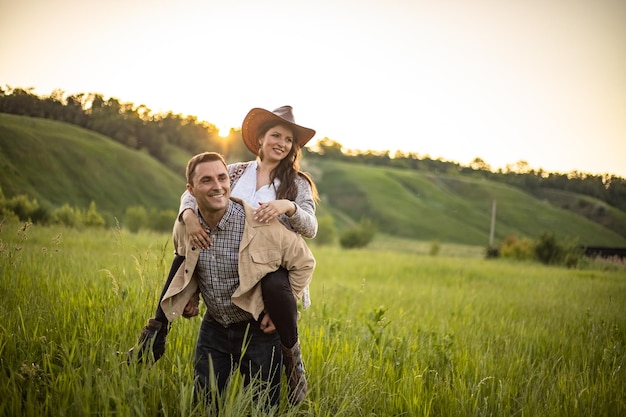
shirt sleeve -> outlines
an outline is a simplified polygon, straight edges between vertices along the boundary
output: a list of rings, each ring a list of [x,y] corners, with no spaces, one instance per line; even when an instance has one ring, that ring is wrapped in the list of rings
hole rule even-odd
[[[182,222],[182,213],[187,209],[191,209],[195,212],[197,209],[197,203],[195,197],[187,190],[185,190],[180,199],[180,204],[178,216],[178,220]]]
[[[298,193],[295,201],[296,211],[292,217],[284,216],[285,220],[294,231],[307,238],[315,238],[318,228],[318,222],[315,214],[316,206],[312,196],[312,189],[310,184],[302,177],[298,176],[297,180]]]

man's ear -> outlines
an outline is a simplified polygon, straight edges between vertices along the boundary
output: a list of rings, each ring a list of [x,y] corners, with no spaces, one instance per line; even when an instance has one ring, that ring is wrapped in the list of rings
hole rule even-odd
[[[186,189],[188,190],[191,195],[195,197],[194,191],[192,186],[191,185],[187,183],[186,185]]]

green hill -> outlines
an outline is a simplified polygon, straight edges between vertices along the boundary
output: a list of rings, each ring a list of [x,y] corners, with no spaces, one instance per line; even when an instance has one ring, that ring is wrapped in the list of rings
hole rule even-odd
[[[24,194],[37,199],[40,204],[59,206],[68,203],[73,206],[86,208],[91,201],[95,201],[99,210],[121,216],[128,206],[139,205],[160,210],[177,208],[179,196],[185,185],[184,172],[175,173],[147,154],[129,149],[101,135],[69,124],[48,120],[0,113],[0,186],[6,197]]]
[[[339,229],[365,218],[371,219],[380,232],[388,235],[418,240],[486,246],[489,240],[492,200],[497,202],[495,236],[496,244],[509,235],[536,238],[543,232],[554,232],[558,239],[575,238],[582,244],[605,246],[626,246],[626,239],[621,231],[626,230],[626,213],[591,198],[570,193],[546,193],[539,199],[514,187],[491,181],[455,174],[438,174],[419,171],[369,166],[327,159],[311,158],[304,161],[305,169],[313,174],[322,198],[318,213],[332,215]],[[99,209],[122,215],[126,207],[136,205],[159,209],[176,209],[184,184],[183,172],[174,172],[146,154],[126,148],[103,136],[68,124],[42,119],[0,114],[0,186],[7,197],[25,193],[43,203],[59,206],[65,203],[86,208],[93,199]],[[181,160],[185,158],[181,151],[173,149]]]
[[[496,199],[496,217],[495,240],[499,241],[510,235],[536,237],[545,231],[554,232],[558,238],[577,238],[582,245],[626,246],[626,239],[615,232],[576,213],[556,206],[547,201],[538,199],[516,188],[491,181],[455,175],[426,173],[416,171],[366,166],[332,161],[317,162],[316,169],[323,174],[316,180],[325,203],[333,214],[356,221],[362,218],[369,218],[378,226],[381,232],[414,239],[484,245],[488,245],[491,217],[492,201]],[[624,212],[611,208],[620,214],[626,219]]]
[[[544,189],[539,192],[539,196],[554,205],[577,213],[607,228],[616,232],[622,236],[626,236],[626,213],[600,200],[587,196],[566,191],[553,189]]]

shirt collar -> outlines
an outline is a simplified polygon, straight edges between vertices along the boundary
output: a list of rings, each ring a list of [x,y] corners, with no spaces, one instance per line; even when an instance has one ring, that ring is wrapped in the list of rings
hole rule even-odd
[[[232,200],[229,200],[229,203],[227,207],[226,211],[218,223],[215,229],[223,230],[231,217],[234,210],[234,204]],[[199,209],[197,209],[197,215],[200,222],[201,226],[205,228],[210,234],[212,230],[205,221],[202,216]]]

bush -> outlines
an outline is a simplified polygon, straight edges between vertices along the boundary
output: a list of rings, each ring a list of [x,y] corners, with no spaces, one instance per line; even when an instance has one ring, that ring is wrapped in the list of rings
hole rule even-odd
[[[103,216],[99,213],[96,208],[96,202],[92,201],[87,212],[84,217],[84,225],[92,227],[104,227],[106,223]]]
[[[584,252],[583,248],[579,245],[577,241],[571,241],[564,246],[563,251],[563,264],[568,268],[577,268],[581,262],[584,257]]]
[[[33,223],[39,224],[43,224],[44,225],[49,223],[51,215],[49,210],[47,208],[40,206],[39,206],[35,208],[33,212],[31,212],[30,219]]]
[[[17,215],[20,221],[29,221],[36,223],[46,224],[49,220],[50,215],[47,209],[39,205],[36,199],[31,200],[25,195],[18,195],[6,201],[3,196],[0,202],[0,211],[9,211]]]
[[[26,195],[18,195],[6,201],[5,206],[10,210],[17,215],[20,221],[26,221],[30,219],[30,214],[39,206],[36,200],[30,201]]]
[[[133,233],[137,233],[140,229],[145,228],[148,223],[148,217],[146,209],[142,206],[131,206],[126,209],[124,219],[124,224],[128,230]]]
[[[432,256],[437,256],[440,252],[441,246],[439,242],[435,241],[436,242],[431,242],[429,251],[429,255]]]
[[[83,226],[98,227],[104,227],[106,223],[102,215],[97,211],[95,202],[91,202],[89,209],[85,212],[79,208],[75,208],[66,203],[62,206],[51,211],[47,208],[39,205],[36,199],[31,200],[25,195],[16,196],[8,200],[5,199],[1,189],[0,190],[0,217],[5,218],[11,218],[16,217],[21,221],[29,221],[36,224],[57,224],[64,225],[68,227],[79,227]]]
[[[165,210],[161,211],[151,210],[147,220],[148,224],[148,227],[152,230],[159,232],[171,232],[173,228],[174,222],[176,221],[178,213],[173,210]]]
[[[370,220],[364,218],[359,224],[345,230],[340,237],[340,243],[343,248],[359,248],[367,246],[372,240],[376,232],[375,228]]]
[[[516,236],[510,235],[512,236],[507,236],[500,246],[498,252],[500,257],[521,260],[532,260],[535,255],[535,250],[533,241],[527,238],[518,239]]]
[[[534,251],[536,259],[545,264],[556,264],[560,263],[564,256],[562,247],[558,243],[554,234],[550,232],[543,232],[540,236],[535,246],[535,250]]]
[[[330,245],[334,243],[336,239],[337,233],[332,216],[326,215],[318,219],[318,230],[314,240],[315,244],[324,245]]]
[[[77,227],[82,225],[82,221],[81,214],[80,210],[75,209],[68,204],[64,204],[63,206],[54,210],[52,214],[52,223],[64,225],[68,227]]]
[[[492,246],[488,246],[486,249],[485,255],[487,259],[492,259],[497,258],[500,256],[499,249],[498,247]]]
[[[126,209],[124,217],[124,225],[131,233],[136,233],[140,230],[145,229],[161,232],[171,232],[178,213],[173,210],[168,210],[158,211],[155,209],[147,210],[142,206],[131,206]]]
[[[0,224],[5,221],[8,223],[15,222],[13,223],[18,223],[20,220],[16,214],[10,210],[6,208],[2,207],[0,207]]]
[[[582,261],[584,252],[582,248],[574,241],[564,244],[559,243],[553,233],[543,232],[537,240],[531,240],[527,238],[518,239],[516,236],[508,236],[498,248],[492,248],[495,257],[500,257],[518,260],[536,260],[545,264],[556,265],[563,265],[569,268],[577,268]]]

